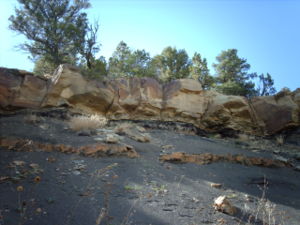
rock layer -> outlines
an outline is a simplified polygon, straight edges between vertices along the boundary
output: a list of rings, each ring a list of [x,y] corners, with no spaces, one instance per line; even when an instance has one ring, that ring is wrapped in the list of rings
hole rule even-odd
[[[14,69],[0,68],[0,107],[3,111],[21,107],[26,108],[51,107],[66,106],[84,113],[94,113],[104,115],[109,119],[153,120],[191,123],[201,129],[211,132],[243,132],[255,135],[270,135],[292,127],[300,127],[300,88],[293,92],[284,91],[272,96],[254,98],[250,100],[239,96],[228,96],[212,91],[204,91],[199,82],[191,79],[182,79],[173,81],[164,85],[151,78],[121,78],[114,80],[101,82],[84,78],[76,67],[61,64],[50,79],[36,77],[31,73]]]
[[[138,154],[133,147],[128,145],[122,144],[103,144],[105,143],[97,144],[93,144],[84,146],[76,147],[71,146],[62,144],[55,145],[47,143],[41,143],[26,139],[22,139],[11,137],[4,137],[0,139],[0,147],[3,147],[13,151],[29,151],[29,152],[41,150],[43,151],[50,152],[55,151],[65,153],[70,153],[77,154],[85,156],[93,157],[116,156],[125,156],[131,158],[135,158],[140,156]]]
[[[197,154],[187,154],[183,152],[176,152],[169,154],[160,156],[160,160],[163,161],[177,163],[193,163],[201,165],[205,165],[217,162],[228,162],[241,164],[249,166],[256,166],[272,168],[291,167],[293,166],[290,163],[277,160],[270,159],[258,157],[250,157],[242,155],[218,155],[209,153]]]

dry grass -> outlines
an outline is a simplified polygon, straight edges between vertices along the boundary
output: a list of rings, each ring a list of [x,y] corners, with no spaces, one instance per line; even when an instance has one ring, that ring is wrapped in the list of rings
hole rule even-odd
[[[70,119],[69,124],[70,129],[75,130],[73,131],[88,130],[93,130],[95,129],[104,127],[107,123],[107,119],[105,117],[97,115],[90,115],[88,116],[75,116]]]
[[[277,145],[281,146],[282,145],[284,144],[284,136],[283,135],[279,135],[277,136],[276,137],[276,141]]]
[[[253,213],[254,219],[254,221],[258,221],[258,218],[261,217],[262,223],[265,224],[272,225],[276,225],[277,223],[276,224],[275,214],[276,204],[273,203],[266,198],[266,194],[268,183],[268,182],[265,177],[263,187],[261,187],[262,193],[262,195],[258,202],[257,208],[255,212]]]

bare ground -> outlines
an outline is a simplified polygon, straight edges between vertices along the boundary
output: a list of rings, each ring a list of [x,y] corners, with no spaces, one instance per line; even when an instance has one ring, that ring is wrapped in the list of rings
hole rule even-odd
[[[149,143],[140,143],[125,136],[120,142],[132,146],[140,156],[136,158],[118,157],[86,157],[76,154],[66,154],[59,152],[46,152],[36,148],[33,152],[18,152],[0,146],[0,225],[20,224],[37,225],[80,225],[109,224],[113,225],[126,224],[144,225],[149,224],[157,225],[166,224],[182,225],[203,224],[271,224],[300,225],[300,172],[293,168],[267,168],[227,162],[218,162],[205,165],[162,162],[158,158],[163,154],[182,152],[193,154],[210,153],[223,155],[230,154],[243,154],[244,156],[286,160],[296,165],[300,161],[296,159],[299,152],[299,146],[287,146],[275,147],[271,144],[256,148],[240,141],[211,138],[159,129],[146,129],[151,138]],[[63,116],[41,113],[38,122],[28,122],[26,111],[13,115],[0,117],[0,136],[27,139],[43,143],[70,145],[76,147],[98,143],[93,139],[97,136],[80,136],[75,132],[68,129]],[[212,206],[214,199],[221,195],[226,195],[231,203],[238,208],[238,213],[232,216],[214,210]],[[220,188],[212,187],[212,183],[222,184]]]

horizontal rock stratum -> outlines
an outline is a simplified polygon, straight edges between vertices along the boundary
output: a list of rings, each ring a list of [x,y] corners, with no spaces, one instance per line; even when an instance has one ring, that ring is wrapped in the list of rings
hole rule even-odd
[[[69,65],[60,65],[50,79],[38,77],[28,72],[14,69],[0,68],[0,109],[5,110],[14,110],[20,108],[36,108],[66,106],[85,113],[94,113],[103,115],[110,119],[152,120],[182,122],[190,123],[199,128],[211,132],[237,131],[257,135],[270,135],[291,127],[300,127],[300,88],[293,92],[285,91],[280,92],[273,96],[257,97],[249,100],[240,96],[232,96],[224,95],[214,91],[203,90],[199,82],[191,79],[185,79],[175,80],[164,85],[151,78],[121,78],[109,81],[102,81],[89,80],[83,77],[78,69]]]

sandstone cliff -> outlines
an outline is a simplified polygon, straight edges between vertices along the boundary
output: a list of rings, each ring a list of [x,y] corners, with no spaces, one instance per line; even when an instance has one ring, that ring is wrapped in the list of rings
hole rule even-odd
[[[280,92],[274,96],[262,97],[257,97],[250,100],[239,96],[228,96],[212,91],[204,91],[199,82],[188,79],[176,80],[164,85],[151,78],[134,78],[126,79],[122,78],[103,82],[85,79],[77,68],[67,65],[60,65],[51,79],[36,77],[31,73],[14,69],[0,68],[0,109],[9,110],[21,108],[32,108],[66,106],[84,112],[101,114],[111,119],[153,120],[186,122],[191,123],[200,128],[210,132],[238,131],[256,135],[270,135],[291,127],[298,127],[300,123],[300,88],[293,92]]]

